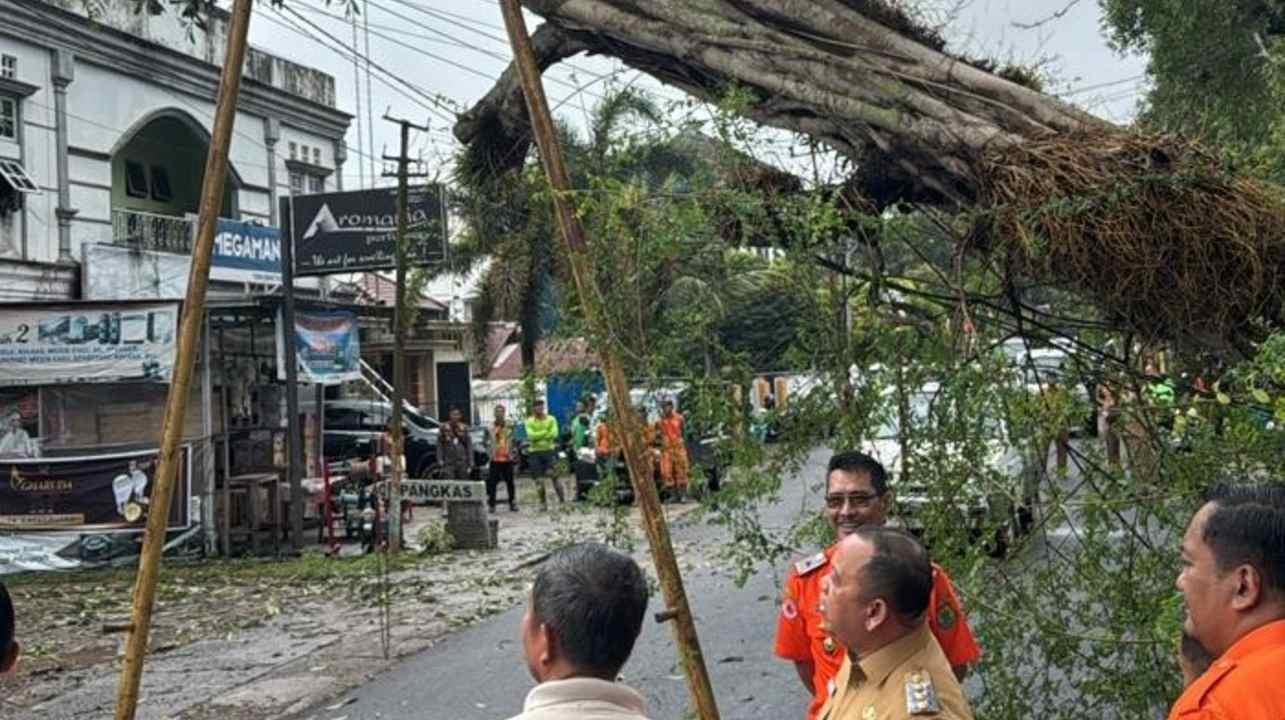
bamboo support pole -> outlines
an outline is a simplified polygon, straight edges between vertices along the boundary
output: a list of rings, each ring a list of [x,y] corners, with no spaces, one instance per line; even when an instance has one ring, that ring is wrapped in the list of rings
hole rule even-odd
[[[153,481],[147,521],[133,595],[131,618],[118,691],[115,720],[133,720],[137,707],[173,490],[179,464],[185,412],[202,328],[215,230],[224,192],[229,150],[246,49],[246,41],[253,0],[235,0],[229,25],[226,53],[200,200],[197,238],[193,248],[187,294],[182,308],[174,368],[166,401],[159,455],[159,465]]]
[[[608,320],[602,308],[603,301],[592,272],[583,230],[569,198],[572,187],[563,160],[533,50],[518,0],[499,0],[542,161],[552,189],[558,220],[568,253],[573,276],[589,325],[600,340],[599,352],[614,415],[621,425],[621,440],[667,608],[657,618],[662,621],[673,619],[675,638],[684,668],[689,692],[700,720],[717,720],[719,715],[681,575],[673,550],[667,525],[653,479],[651,464],[646,462],[642,422],[629,403],[629,389]]]

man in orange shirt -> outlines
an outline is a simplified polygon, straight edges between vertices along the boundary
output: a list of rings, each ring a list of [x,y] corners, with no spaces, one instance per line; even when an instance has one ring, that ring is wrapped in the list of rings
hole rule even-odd
[[[826,701],[828,684],[837,674],[848,651],[827,632],[819,606],[823,582],[839,543],[863,525],[884,525],[892,500],[883,466],[867,454],[856,451],[845,451],[833,456],[827,466],[826,499],[823,515],[837,535],[837,542],[820,553],[794,563],[786,579],[774,650],[777,656],[793,661],[801,680],[813,697],[807,712],[807,720],[813,720]],[[929,627],[959,678],[964,676],[967,666],[977,661],[980,650],[965,618],[953,586],[944,570],[934,562],[932,591],[927,615]]]
[[[689,470],[689,461],[683,435],[683,416],[676,412],[673,400],[667,399],[662,404],[662,415],[656,424],[661,444],[660,471],[663,486],[674,491],[675,497],[681,501],[687,490]]]
[[[1215,660],[1206,672],[1190,684],[1172,707],[1169,720],[1281,720],[1285,715],[1285,562],[1285,484],[1218,486],[1191,520],[1181,544],[1181,570],[1176,583],[1184,597],[1187,613],[1183,632],[1204,647]]]

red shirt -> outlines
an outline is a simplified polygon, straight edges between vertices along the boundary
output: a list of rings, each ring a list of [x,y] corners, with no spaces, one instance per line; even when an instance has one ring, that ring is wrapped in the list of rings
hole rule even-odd
[[[785,582],[783,603],[779,615],[774,654],[788,660],[814,663],[813,687],[814,695],[807,712],[807,720],[813,720],[826,701],[829,681],[837,675],[847,651],[825,631],[819,606],[823,578],[828,575],[830,562],[837,548],[837,543],[816,555],[798,562],[792,566]],[[975,662],[980,656],[980,649],[967,623],[953,586],[944,569],[933,563],[933,586],[928,609],[928,624],[951,665],[960,666]]]
[[[1285,714],[1285,620],[1280,620],[1260,627],[1241,638],[1209,667],[1205,673],[1188,686],[1171,709],[1169,720],[1280,720]]]

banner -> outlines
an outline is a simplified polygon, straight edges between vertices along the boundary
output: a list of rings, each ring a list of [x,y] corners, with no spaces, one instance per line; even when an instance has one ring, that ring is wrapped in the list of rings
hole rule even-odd
[[[67,530],[142,530],[146,524],[150,491],[158,463],[157,449],[90,456],[20,460],[0,460],[0,531]],[[178,482],[171,503],[168,526],[172,530],[190,526],[190,446],[182,446]]]
[[[168,382],[172,372],[179,311],[178,303],[144,304],[81,303],[70,305],[60,305],[0,307],[0,386],[139,381]]]
[[[396,266],[397,195],[395,187],[357,191],[295,196],[281,199],[282,217],[287,219],[287,229],[294,243],[294,271],[297,276],[329,274],[368,270],[392,270]],[[444,262],[446,252],[447,232],[442,185],[432,184],[410,188],[408,196],[408,263],[413,266]]]
[[[296,311],[294,336],[298,365],[298,379],[299,383],[331,385],[361,379],[359,336],[359,326],[356,314],[350,311]],[[278,357],[279,379],[285,381],[284,341],[280,335],[285,323],[278,314]]]
[[[104,244],[84,244],[82,248],[82,289],[84,299],[98,300],[183,299],[186,294],[192,258],[188,255],[143,250]],[[278,285],[281,281],[281,234],[279,229],[241,221],[218,219],[211,259],[210,281]],[[194,246],[197,216],[188,215]]]
[[[211,280],[268,284],[281,284],[281,233],[279,229],[249,222],[221,219],[217,221],[210,273]],[[197,224],[195,216],[191,216],[194,242]]]

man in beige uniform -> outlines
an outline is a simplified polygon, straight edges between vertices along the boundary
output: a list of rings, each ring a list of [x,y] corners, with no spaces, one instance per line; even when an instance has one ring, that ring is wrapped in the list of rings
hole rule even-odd
[[[633,559],[599,544],[587,543],[563,548],[552,554],[536,577],[521,627],[521,638],[528,669],[538,685],[527,694],[522,713],[510,720],[645,720],[642,696],[617,680],[641,630],[648,600],[646,577]]]
[[[932,569],[927,553],[914,537],[897,529],[866,525],[840,542],[822,598],[822,612],[832,636],[850,650],[828,692],[830,697],[817,716],[822,720],[917,720],[930,717],[942,720],[972,720],[973,716],[948,660],[927,625],[926,616],[933,584]]]

